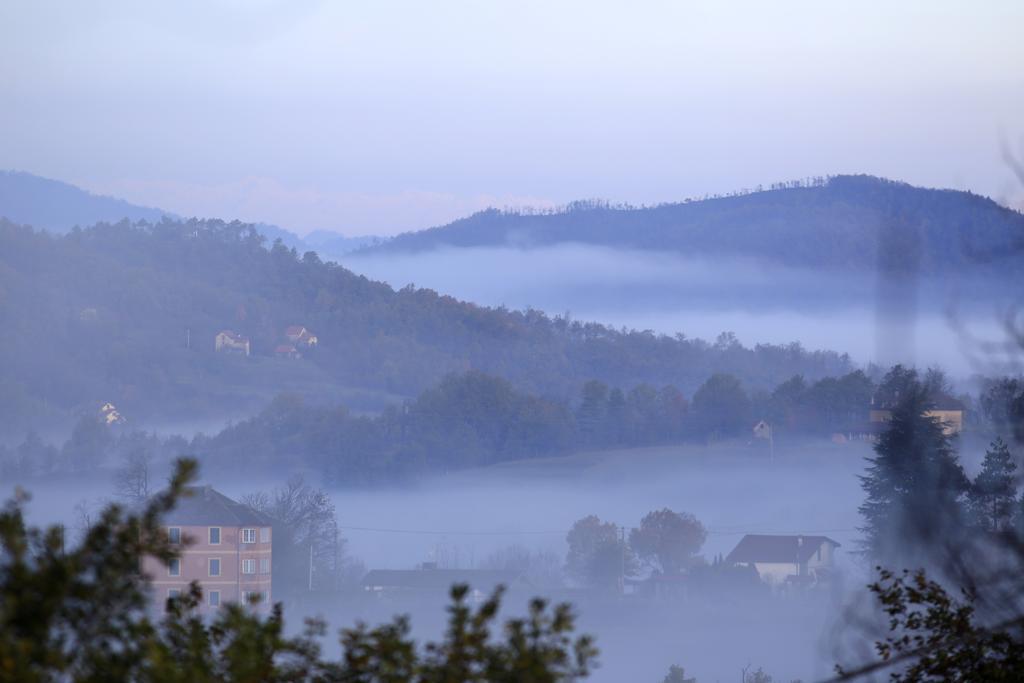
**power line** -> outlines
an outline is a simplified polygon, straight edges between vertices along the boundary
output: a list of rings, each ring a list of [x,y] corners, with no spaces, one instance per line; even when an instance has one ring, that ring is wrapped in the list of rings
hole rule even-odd
[[[558,530],[448,530],[426,529],[410,529],[352,526],[338,526],[341,530],[379,533],[384,533],[414,535],[491,536],[544,535],[566,535],[570,529]],[[785,535],[812,535],[832,533],[846,533],[859,531],[855,528],[804,530],[795,532],[791,531],[761,530],[754,532],[742,530],[708,530],[708,535],[719,536],[745,535],[750,534]],[[624,527],[632,529],[636,527]]]

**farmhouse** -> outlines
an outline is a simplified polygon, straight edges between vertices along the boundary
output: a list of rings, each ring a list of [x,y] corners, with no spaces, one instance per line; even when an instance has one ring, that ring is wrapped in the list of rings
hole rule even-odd
[[[229,330],[221,330],[215,337],[215,351],[225,353],[239,353],[249,357],[250,354],[250,342],[249,338],[235,333]]]
[[[170,543],[179,546],[180,556],[167,566],[152,556],[144,561],[143,570],[152,578],[153,598],[156,608],[163,609],[167,599],[187,591],[192,580],[197,581],[203,589],[204,599],[203,612],[211,612],[225,602],[249,602],[255,599],[257,610],[268,610],[271,603],[271,586],[272,532],[270,519],[207,486],[190,487],[189,494],[163,519]]]
[[[297,347],[302,347],[311,348],[317,346],[318,342],[318,337],[305,327],[300,325],[294,325],[286,328],[284,334],[286,340]]]
[[[835,551],[841,544],[825,536],[783,535],[761,535],[749,534],[744,536],[736,547],[727,555],[726,562],[732,565],[752,566],[763,581],[775,585],[791,582],[814,583],[827,579],[834,567]]]

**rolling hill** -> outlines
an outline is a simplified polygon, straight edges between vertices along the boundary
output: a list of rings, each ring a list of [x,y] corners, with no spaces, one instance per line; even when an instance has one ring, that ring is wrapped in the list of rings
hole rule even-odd
[[[987,198],[961,191],[926,189],[864,175],[835,177],[810,183],[786,184],[748,193],[642,208],[620,207],[594,202],[579,202],[557,212],[527,213],[487,210],[441,227],[400,235],[389,241],[363,250],[364,254],[424,251],[444,247],[516,246],[531,247],[570,243],[677,253],[688,256],[739,257],[797,267],[871,269],[880,265],[930,274],[960,272],[1019,249],[1024,241],[1024,216]],[[1021,273],[1021,259],[1002,259],[1001,270]]]
[[[23,433],[30,426],[62,421],[112,401],[134,424],[239,417],[264,407],[277,392],[291,391],[321,405],[344,402],[357,409],[380,409],[385,402],[421,392],[449,373],[475,369],[511,380],[519,388],[563,400],[576,395],[584,381],[594,377],[619,386],[673,384],[690,393],[713,372],[734,372],[752,389],[769,389],[797,372],[811,378],[847,372],[850,360],[838,353],[806,351],[798,345],[744,347],[728,336],[715,343],[675,336],[623,331],[546,314],[476,306],[429,290],[406,287],[398,291],[277,243],[268,249],[254,226],[216,221],[164,221],[137,225],[121,222],[55,235],[0,221],[0,303],[5,315],[0,331],[0,431]],[[288,325],[304,325],[318,336],[320,345],[298,360],[275,355]],[[250,338],[250,357],[214,352],[214,338],[223,329]]]

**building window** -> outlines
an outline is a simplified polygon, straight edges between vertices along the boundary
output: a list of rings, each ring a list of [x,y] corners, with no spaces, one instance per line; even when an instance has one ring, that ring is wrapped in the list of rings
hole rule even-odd
[[[220,605],[220,591],[210,591],[208,594],[208,604],[213,607],[216,607]]]
[[[173,577],[180,576],[180,572],[181,568],[180,563],[181,562],[179,558],[174,558],[169,560],[168,567],[168,575]]]
[[[242,596],[244,604],[259,604],[265,601],[265,592],[261,591],[243,591]]]
[[[242,531],[242,538],[241,542],[244,544],[255,544],[257,541],[257,530],[254,528],[243,528]]]
[[[243,559],[241,568],[243,574],[256,574],[256,561],[253,559]]]
[[[181,593],[180,589],[175,589],[171,588],[173,589],[168,589],[167,595],[168,599],[179,598]]]
[[[221,527],[209,527],[209,545],[219,545],[221,542]]]
[[[221,572],[221,560],[218,558],[209,558],[209,576],[213,577],[220,576]]]
[[[270,528],[266,527],[262,527],[260,530],[260,543],[266,543],[270,542]]]
[[[260,558],[259,564],[260,574],[270,574],[271,569],[270,558]]]
[[[168,539],[171,544],[177,545],[181,543],[181,529],[178,527],[168,527]]]

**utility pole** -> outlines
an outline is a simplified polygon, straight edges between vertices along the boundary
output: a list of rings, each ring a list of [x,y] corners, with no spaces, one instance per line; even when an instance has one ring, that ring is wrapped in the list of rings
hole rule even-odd
[[[313,579],[313,546],[314,545],[310,544],[309,560],[308,571],[308,591],[312,593]]]
[[[625,527],[620,525],[620,578],[619,582],[620,594],[624,595],[625,577]]]

